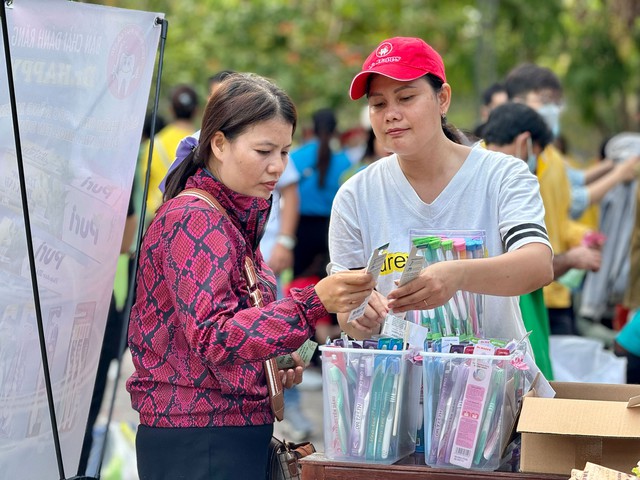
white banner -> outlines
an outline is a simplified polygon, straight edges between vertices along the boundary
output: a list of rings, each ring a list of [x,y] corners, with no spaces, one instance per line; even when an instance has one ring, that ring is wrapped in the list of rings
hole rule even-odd
[[[29,210],[48,357],[66,477],[76,474],[111,294],[135,168],[161,27],[155,21],[161,14],[103,7],[60,0],[15,0],[6,12]],[[59,479],[45,389],[27,251],[4,48],[0,42],[0,479],[43,480]]]

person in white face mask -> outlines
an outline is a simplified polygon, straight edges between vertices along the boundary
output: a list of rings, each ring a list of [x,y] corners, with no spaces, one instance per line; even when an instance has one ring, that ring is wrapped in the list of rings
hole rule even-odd
[[[535,110],[543,117],[555,139],[561,134],[561,115],[565,109],[562,86],[558,78],[551,70],[532,64],[522,64],[511,71],[508,75],[505,85],[509,99],[515,102],[524,103]],[[572,219],[579,219],[588,207],[599,203],[608,191],[619,184],[625,182],[629,182],[635,179],[637,166],[640,165],[640,157],[631,157],[625,161],[616,163],[610,160],[606,160],[586,169],[577,169],[564,162],[571,188],[571,201],[569,213]]]
[[[558,279],[572,268],[584,270],[597,271],[601,263],[601,245],[596,245],[592,248],[583,245],[583,239],[589,229],[573,220],[570,215],[572,205],[580,195],[587,198],[584,208],[589,204],[587,190],[580,193],[571,187],[566,168],[566,163],[562,155],[553,145],[549,143],[538,156],[535,171],[540,184],[540,191],[545,208],[545,222],[554,251],[554,280]],[[559,118],[563,105],[562,87],[558,78],[551,70],[532,64],[523,64],[511,70],[504,82],[510,101],[523,103],[537,111],[544,118],[551,132],[559,133]],[[571,291],[559,282],[555,281],[544,288],[544,298],[548,311],[552,334],[577,334]]]
[[[508,154],[519,158],[527,163],[531,173],[536,174],[538,157],[553,140],[553,136],[544,119],[533,109],[523,104],[509,102],[499,106],[492,110],[483,130],[483,138],[486,148]]]

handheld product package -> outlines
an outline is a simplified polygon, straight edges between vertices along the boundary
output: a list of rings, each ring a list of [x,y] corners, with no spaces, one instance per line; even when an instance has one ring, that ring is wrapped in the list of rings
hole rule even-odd
[[[391,349],[389,343],[392,339],[352,341],[344,339],[335,340],[334,344],[321,346],[322,360],[325,454],[328,458],[342,461],[391,464],[415,451],[419,405],[418,400],[421,381],[421,366],[414,361],[416,351]]]
[[[476,344],[452,345],[444,351],[423,351],[424,418],[424,441],[425,463],[433,467],[492,471],[498,469],[508,457],[508,449],[523,395],[532,381],[527,375],[522,346],[525,342],[509,342],[503,347],[495,347],[495,341],[481,341]]]
[[[463,291],[458,291],[445,305],[431,309],[411,312],[407,315],[407,320],[422,325],[429,330],[428,339],[432,340],[446,336],[456,335],[462,338],[475,337],[483,337],[484,295]],[[413,245],[422,247],[420,251],[424,257],[427,266],[438,262],[474,258],[482,258],[487,256],[485,245],[486,237],[484,231],[472,230],[448,230],[444,231],[426,230],[412,230],[410,234]]]
[[[482,337],[484,332],[482,326],[484,310],[484,295],[459,290],[445,305],[430,309],[407,312],[404,316],[392,312],[388,314],[383,325],[382,334],[403,339],[407,343],[418,348],[427,349],[432,342],[454,337],[459,341],[466,341],[471,338]],[[418,276],[423,268],[438,262],[474,258],[482,258],[487,256],[485,231],[473,230],[434,230],[421,229],[409,231],[412,247],[398,285],[404,285]],[[423,411],[424,393],[422,389],[419,396],[420,414],[418,424],[416,452],[424,452],[425,446],[423,441],[425,437]]]
[[[390,243],[387,243],[375,249],[372,253],[367,264],[366,272],[372,274],[377,283],[377,281],[387,255],[387,249]],[[359,318],[364,314],[367,305],[370,297],[368,296],[357,308],[351,311],[347,321],[350,322]],[[333,270],[331,273],[335,273]]]

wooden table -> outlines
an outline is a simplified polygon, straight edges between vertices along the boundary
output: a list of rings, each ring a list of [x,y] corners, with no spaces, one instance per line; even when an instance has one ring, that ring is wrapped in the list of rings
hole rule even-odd
[[[558,475],[506,472],[489,472],[449,469],[432,468],[424,464],[424,454],[413,454],[400,460],[392,465],[366,464],[362,463],[340,462],[328,459],[321,453],[316,453],[302,459],[302,480],[385,480],[389,479],[418,480],[444,480],[473,479],[524,480],[567,480],[570,475]]]

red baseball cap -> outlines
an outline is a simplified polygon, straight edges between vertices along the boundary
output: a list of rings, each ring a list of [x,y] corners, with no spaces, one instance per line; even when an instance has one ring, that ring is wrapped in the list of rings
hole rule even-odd
[[[376,73],[400,81],[411,81],[430,73],[446,82],[445,69],[441,56],[429,45],[420,38],[408,37],[395,37],[382,41],[379,45],[368,57],[363,64],[362,71],[355,76],[350,87],[350,97],[354,100],[358,99],[365,95],[367,80],[371,74]]]

